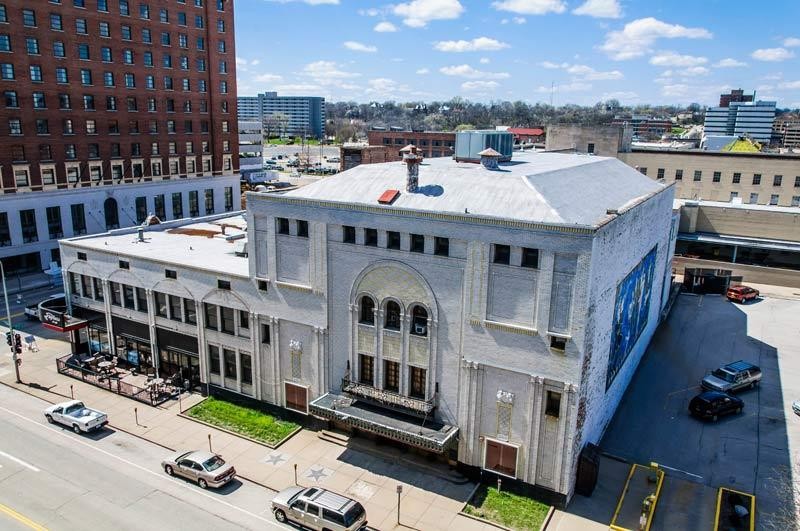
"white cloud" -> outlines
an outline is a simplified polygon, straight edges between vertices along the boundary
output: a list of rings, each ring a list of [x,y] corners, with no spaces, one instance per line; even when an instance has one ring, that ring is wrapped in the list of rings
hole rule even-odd
[[[430,21],[439,20],[450,20],[459,18],[464,11],[464,8],[458,0],[412,0],[411,2],[395,5],[392,9],[393,13],[398,16],[403,17],[403,23],[408,26],[413,27],[425,27]]]
[[[393,79],[385,78],[375,78],[377,79],[372,79],[367,82],[368,87],[363,91],[367,94],[373,97],[387,98],[391,99],[396,98],[398,94],[408,93],[410,89],[407,85],[400,84]]]
[[[570,82],[572,83],[556,85],[552,87],[540,86],[536,89],[536,92],[541,93],[550,93],[552,89],[555,93],[564,92],[579,92],[592,90],[592,85],[588,83],[578,82]]]
[[[631,91],[613,91],[609,92],[603,93],[602,98],[604,100],[614,99],[626,101],[635,100],[639,99],[639,95],[635,92]]]
[[[427,68],[421,68],[416,71],[416,74],[421,75],[425,75],[429,73],[431,71]]]
[[[737,60],[733,58],[725,58],[712,65],[713,67],[718,68],[727,68],[742,67],[747,66],[747,63]]]
[[[571,74],[578,80],[616,80],[624,78],[624,74],[618,70],[606,71],[598,71],[587,65],[563,63],[555,63],[548,61],[543,61],[538,64],[547,69],[562,69]]]
[[[258,59],[253,59],[250,64],[253,66],[258,66],[256,65],[260,64],[260,60]]]
[[[687,55],[681,55],[671,51],[658,53],[650,58],[650,64],[658,66],[673,66],[688,67],[701,65],[708,62],[707,58],[703,57]]]
[[[344,47],[352,51],[362,52],[367,53],[373,53],[377,52],[377,47],[371,45],[367,45],[359,42],[353,41],[347,41],[343,43]]]
[[[297,2],[304,3],[310,5],[337,5],[341,2],[338,0],[266,0],[268,1],[280,3],[293,3]]]
[[[265,74],[256,75],[253,79],[258,82],[263,83],[273,83],[278,82],[283,80],[283,77],[280,75],[268,73],[263,73]]]
[[[499,87],[499,83],[495,81],[468,81],[461,84],[461,89],[465,91],[478,92],[489,92],[494,90]]]
[[[586,0],[586,2],[571,12],[577,15],[584,15],[599,18],[620,18],[622,15],[622,10],[618,0]]]
[[[786,47],[800,47],[800,38],[790,37],[791,38],[786,38],[783,42],[783,46]]]
[[[669,85],[662,86],[662,95],[669,97],[685,97],[689,95],[690,89],[689,85],[685,84],[673,84]]]
[[[342,69],[339,64],[331,61],[315,61],[304,66],[301,75],[308,77],[317,85],[324,86],[332,86],[344,89],[355,89],[359,87],[345,81],[359,77],[361,74],[353,72],[348,72]]]
[[[794,53],[791,51],[780,47],[778,48],[772,48],[758,49],[751,53],[751,57],[756,60],[770,62],[780,62],[794,57]]]
[[[520,25],[527,23],[527,19],[523,17],[515,16],[510,19],[506,18],[501,19],[501,24],[507,24],[512,23]]]
[[[642,56],[650,52],[653,44],[660,38],[709,39],[713,36],[709,31],[703,28],[690,28],[675,24],[669,24],[651,17],[647,17],[627,23],[622,29],[609,32],[606,36],[606,40],[600,48],[615,60],[626,60]]]
[[[499,72],[486,72],[475,69],[468,65],[464,64],[462,65],[442,67],[439,72],[446,75],[462,77],[472,79],[505,79],[510,77],[509,73]]]
[[[707,75],[711,72],[706,67],[700,66],[694,66],[692,67],[688,67],[678,72],[677,74],[686,77]]]
[[[510,47],[509,44],[487,37],[478,37],[470,41],[466,40],[448,41],[439,41],[434,43],[434,48],[439,51],[446,52],[454,52],[491,51],[495,51]]]
[[[551,12],[556,13],[563,13],[566,9],[565,3],[561,0],[504,0],[492,2],[492,7],[498,10],[511,12],[524,15],[543,15]]]
[[[484,57],[479,60],[480,65],[481,64],[488,64],[490,63],[490,59],[486,57]]]
[[[274,87],[276,91],[283,93],[287,93],[296,95],[301,93],[305,93],[310,94],[318,93],[323,89],[320,85],[310,84],[299,83],[295,84],[285,84]]]
[[[390,22],[383,21],[379,23],[373,28],[375,32],[397,32],[397,27]]]
[[[788,89],[795,90],[800,89],[800,81],[793,81],[791,82],[783,82],[778,84],[778,88],[781,89]],[[768,89],[758,89],[761,90],[770,90]]]
[[[381,14],[380,10],[376,8],[370,8],[368,9],[360,9],[357,11],[359,15],[373,17],[377,16]]]
[[[239,67],[246,66],[248,63],[249,62],[245,59],[241,57],[237,56],[235,60],[236,62],[236,66]]]
[[[586,65],[576,65],[578,64],[566,67],[567,72],[579,78],[586,80],[616,80],[623,79],[624,77],[623,73],[617,70],[602,72],[604,71],[597,71],[593,68]]]

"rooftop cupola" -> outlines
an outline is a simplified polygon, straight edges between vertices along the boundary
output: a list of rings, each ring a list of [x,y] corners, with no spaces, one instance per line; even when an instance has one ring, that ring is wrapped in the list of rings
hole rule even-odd
[[[499,160],[502,156],[502,154],[492,148],[488,148],[478,153],[480,157],[480,163],[487,169],[491,170],[495,170],[499,169]]]

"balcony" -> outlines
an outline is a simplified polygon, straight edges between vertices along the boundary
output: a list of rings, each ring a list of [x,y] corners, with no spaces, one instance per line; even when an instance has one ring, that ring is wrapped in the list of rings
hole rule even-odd
[[[381,406],[397,410],[407,414],[418,416],[427,416],[433,411],[435,407],[433,399],[426,400],[405,396],[394,392],[378,389],[372,386],[358,383],[347,378],[342,379],[342,391],[347,394]]]

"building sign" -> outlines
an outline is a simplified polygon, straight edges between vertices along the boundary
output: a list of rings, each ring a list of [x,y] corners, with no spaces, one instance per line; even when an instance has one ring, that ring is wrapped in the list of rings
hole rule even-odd
[[[87,320],[72,317],[62,311],[52,308],[47,308],[45,304],[50,301],[44,301],[39,307],[42,325],[49,329],[60,332],[68,332],[86,327],[89,324]]]

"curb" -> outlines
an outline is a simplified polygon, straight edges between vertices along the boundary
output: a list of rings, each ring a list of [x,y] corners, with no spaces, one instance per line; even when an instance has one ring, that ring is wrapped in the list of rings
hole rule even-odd
[[[552,519],[555,512],[555,506],[550,506],[550,508],[542,524],[539,529],[539,531],[546,531]]]
[[[506,527],[492,521],[461,511],[457,514],[493,527],[500,529],[504,531],[514,531],[513,529]]]

